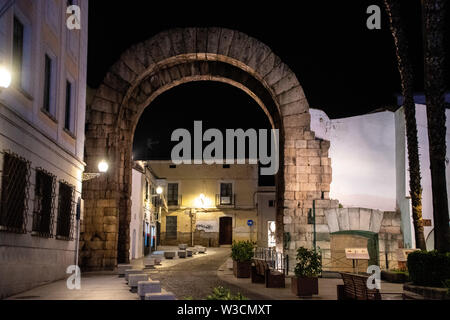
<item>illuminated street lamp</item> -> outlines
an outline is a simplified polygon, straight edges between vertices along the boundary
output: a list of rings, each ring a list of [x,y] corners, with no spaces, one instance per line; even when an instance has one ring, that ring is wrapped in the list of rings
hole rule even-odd
[[[11,76],[11,72],[5,67],[4,66],[0,66],[0,92],[4,89],[8,88],[10,86],[12,78]]]
[[[109,167],[108,163],[105,160],[101,160],[98,164],[98,168],[99,172],[97,173],[83,173],[82,177],[82,181],[87,181],[98,177],[102,174],[106,173],[108,171]]]
[[[158,186],[156,190],[157,194],[160,195],[162,194],[163,190],[164,189],[160,186]]]

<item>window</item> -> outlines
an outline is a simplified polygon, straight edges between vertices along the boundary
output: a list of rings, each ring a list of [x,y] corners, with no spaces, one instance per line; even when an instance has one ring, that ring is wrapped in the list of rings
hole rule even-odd
[[[62,238],[68,240],[72,240],[72,226],[73,218],[72,220],[73,212],[73,201],[74,187],[64,182],[60,182],[59,185],[58,210],[57,228],[57,232],[56,234],[58,238]]]
[[[15,76],[13,77],[15,85],[22,88],[22,78],[24,51],[24,26],[16,16],[14,16],[13,35],[13,64],[14,72]]]
[[[50,113],[51,109],[51,94],[52,72],[52,60],[46,53],[45,58],[44,80],[44,94],[43,109],[49,113]]]
[[[147,201],[149,198],[149,183],[147,179],[145,181],[145,200]]]
[[[26,232],[26,221],[28,197],[29,177],[29,171],[30,163],[26,160],[14,154],[9,153],[5,153],[4,156],[3,170],[2,175],[0,213],[0,230],[4,230],[13,232],[22,233]]]
[[[167,202],[169,206],[175,206],[179,205],[178,202],[178,183],[169,183],[168,185],[168,189]]]
[[[166,219],[166,239],[177,239],[177,216],[167,216]]]
[[[55,176],[41,169],[36,169],[35,198],[34,202],[33,223],[32,231],[37,232],[40,236],[51,237],[53,229],[53,215],[55,188]]]
[[[220,205],[231,205],[232,203],[233,194],[232,189],[232,183],[221,183],[220,186]]]
[[[71,82],[67,81],[66,82],[66,91],[65,110],[65,115],[64,128],[70,132],[72,132],[72,86]]]
[[[270,207],[274,207],[274,200],[269,200],[268,205]]]

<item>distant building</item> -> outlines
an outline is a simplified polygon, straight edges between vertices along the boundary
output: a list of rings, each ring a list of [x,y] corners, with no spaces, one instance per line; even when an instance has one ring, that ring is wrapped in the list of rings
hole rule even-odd
[[[275,194],[273,188],[263,187],[270,192],[260,196],[258,185],[258,166],[249,164],[241,165],[174,165],[169,161],[148,161],[146,165],[159,177],[165,179],[164,190],[168,207],[168,213],[162,216],[160,237],[162,245],[173,245],[181,243],[210,246],[231,245],[233,240],[250,240],[258,243],[263,247],[268,247],[268,221],[275,221],[274,202]]]
[[[12,70],[12,85],[0,93],[0,182],[1,190],[0,221],[0,298],[5,297],[66,276],[67,267],[75,264],[75,240],[76,236],[75,217],[77,202],[81,197],[82,175],[85,165],[83,161],[86,89],[88,0],[72,1],[81,8],[81,29],[70,30],[66,27],[67,1],[1,1],[0,3],[0,62]]]
[[[153,251],[157,250],[157,246],[159,241],[157,237],[157,232],[160,228],[161,222],[161,217],[167,210],[167,203],[163,194],[157,194],[157,189],[159,185],[164,185],[164,181],[157,178],[147,166],[142,162],[139,161],[134,163],[134,167],[132,171],[132,189],[131,198],[132,204],[131,211],[130,234],[130,259],[139,259]]]

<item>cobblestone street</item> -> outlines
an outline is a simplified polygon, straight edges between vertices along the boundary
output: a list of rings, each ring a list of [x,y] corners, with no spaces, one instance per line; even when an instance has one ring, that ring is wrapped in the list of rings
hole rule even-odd
[[[195,299],[205,299],[207,295],[211,294],[214,287],[221,286],[230,289],[233,294],[240,292],[245,296],[252,300],[262,300],[267,298],[233,285],[220,279],[217,275],[217,271],[225,262],[230,256],[230,249],[226,248],[208,248],[207,255],[190,260],[190,258],[171,266],[163,266],[154,270],[150,273],[150,277],[154,280],[160,280],[163,288],[166,290],[174,293],[178,299],[183,299],[187,297],[192,297]]]

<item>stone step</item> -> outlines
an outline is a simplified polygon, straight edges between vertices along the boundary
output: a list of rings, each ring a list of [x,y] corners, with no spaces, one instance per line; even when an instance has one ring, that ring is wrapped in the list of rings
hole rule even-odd
[[[193,253],[193,250],[191,249],[186,249],[186,253],[187,257],[192,257]]]
[[[129,269],[133,269],[132,265],[130,264],[118,264],[117,268],[117,272],[119,277],[124,277],[125,275],[125,271]]]
[[[128,281],[129,279],[129,275],[132,274],[139,274],[143,272],[143,269],[129,269],[125,270],[125,280]]]
[[[141,299],[142,300],[144,300],[147,293],[161,293],[162,291],[160,281],[156,281],[149,279],[151,280],[145,281],[139,281],[138,284],[138,290],[137,292]]]
[[[188,246],[187,244],[179,244],[178,246],[180,250],[186,250]]]
[[[175,257],[176,253],[175,251],[165,251],[164,253],[164,257],[167,259],[173,259]]]
[[[144,268],[147,269],[153,269],[156,263],[154,258],[147,258],[143,261],[144,265]]]
[[[181,258],[186,258],[187,254],[186,250],[179,250],[178,253],[178,257]]]
[[[206,249],[207,251],[206,247],[201,246],[197,246],[196,248],[199,254],[200,253],[206,253]]]
[[[167,292],[163,290],[162,292],[158,293],[149,293],[145,294],[145,300],[177,300],[175,296],[172,292]]]
[[[142,274],[133,274],[129,275],[128,285],[130,286],[132,292],[137,292],[138,284],[138,282],[143,281],[147,281],[149,280],[149,276],[150,275],[141,273]]]

